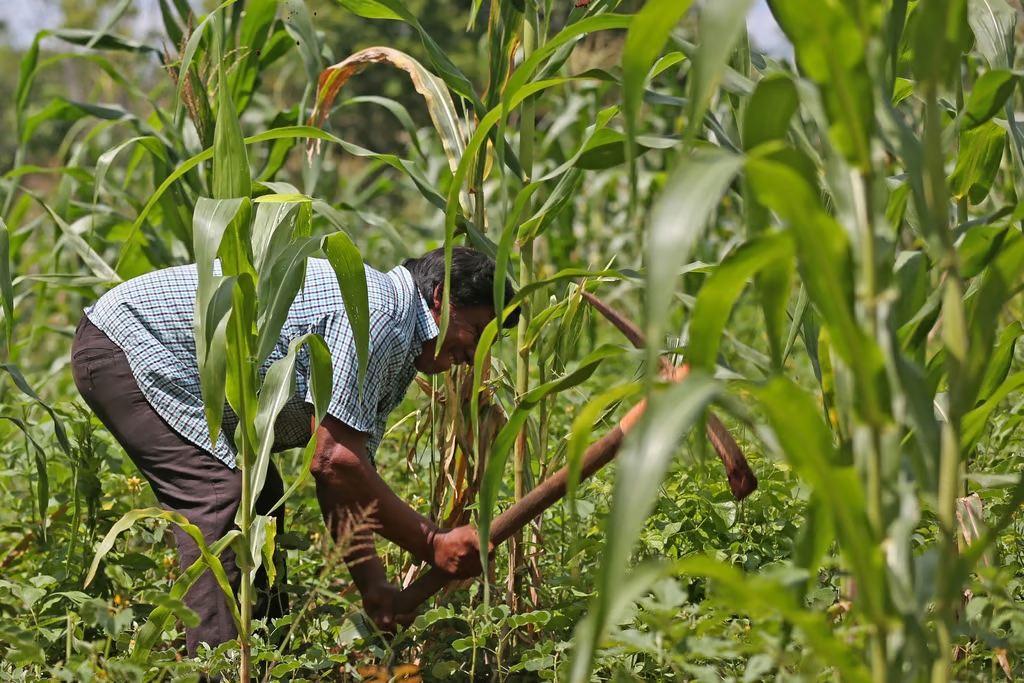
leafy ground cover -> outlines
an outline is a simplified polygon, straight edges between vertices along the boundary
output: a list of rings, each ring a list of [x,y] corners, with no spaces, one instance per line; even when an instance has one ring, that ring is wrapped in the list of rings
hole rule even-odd
[[[907,2],[773,0],[768,4],[795,49],[795,65],[752,50],[743,26],[751,1],[690,2],[473,3],[469,29],[479,55],[458,54],[400,0],[341,0],[330,20],[297,0],[238,0],[190,17],[185,2],[160,2],[168,48],[159,50],[118,33],[124,2],[93,27],[44,33],[22,56],[13,104],[17,151],[0,184],[0,295],[5,321],[0,529],[0,680],[198,680],[201,672],[248,680],[991,680],[1023,674],[1020,404],[1023,160],[1015,9],[1002,0]],[[291,615],[245,629],[240,641],[183,661],[184,587],[166,517],[138,516],[155,501],[123,453],[76,398],[66,356],[81,308],[109,286],[142,272],[219,255],[242,281],[204,280],[205,293],[232,286],[233,351],[202,369],[242,417],[254,434],[240,456],[247,482],[258,479],[265,431],[240,406],[272,385],[240,382],[273,327],[259,311],[289,302],[279,266],[318,252],[330,257],[358,306],[360,256],[380,269],[430,248],[457,242],[485,248],[516,278],[524,311],[519,328],[467,371],[414,384],[377,459],[383,475],[406,500],[448,524],[485,522],[578,454],[643,395],[649,411],[615,463],[499,551],[487,581],[459,586],[429,604],[414,626],[391,640],[374,633],[322,524],[301,449],[276,456],[280,469],[298,487],[286,502],[290,532],[273,540],[287,551]],[[711,405],[739,440],[760,482],[752,497],[735,502],[700,425]],[[359,50],[334,45],[325,29],[338,16],[351,27],[400,26],[403,43]],[[637,351],[585,304],[581,289],[593,291],[641,325],[651,344]],[[85,64],[97,87],[81,100],[43,86],[47,74],[66,64]],[[338,137],[333,121],[371,111],[396,133]],[[659,353],[691,364],[690,377],[672,389],[647,381]],[[382,544],[392,579],[408,584],[424,567]],[[259,518],[245,512],[235,551],[259,556]],[[363,68],[401,74],[407,93],[386,98]],[[38,160],[40,131],[61,143]],[[215,313],[203,298],[200,329]]]

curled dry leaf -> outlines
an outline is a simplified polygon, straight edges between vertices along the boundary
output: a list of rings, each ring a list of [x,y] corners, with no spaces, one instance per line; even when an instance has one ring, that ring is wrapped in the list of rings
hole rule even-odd
[[[325,69],[319,76],[316,103],[309,119],[309,125],[321,126],[326,119],[339,91],[349,79],[370,64],[388,63],[407,72],[410,76],[416,91],[424,97],[429,114],[441,138],[452,172],[456,170],[465,150],[467,137],[445,83],[404,52],[386,47],[370,47],[355,53],[344,60]],[[307,155],[311,158],[314,151],[319,152],[320,141],[309,140],[307,144]]]

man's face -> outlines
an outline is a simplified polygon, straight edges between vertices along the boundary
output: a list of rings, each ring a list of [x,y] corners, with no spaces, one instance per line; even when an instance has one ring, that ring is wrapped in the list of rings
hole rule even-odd
[[[458,364],[472,364],[474,360],[477,344],[483,331],[494,317],[493,306],[458,307],[452,306],[450,310],[448,330],[442,342],[436,339],[426,341],[421,352],[414,362],[417,370],[429,374],[443,373]],[[440,324],[441,298],[440,287],[435,292],[435,296],[431,306],[431,313],[439,326]]]

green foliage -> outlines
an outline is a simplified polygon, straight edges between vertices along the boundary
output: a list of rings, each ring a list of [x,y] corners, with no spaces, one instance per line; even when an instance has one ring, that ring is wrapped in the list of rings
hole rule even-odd
[[[1016,11],[1003,0],[768,2],[795,51],[796,68],[750,49],[743,22],[752,2],[593,2],[576,7],[510,1],[427,8],[420,0],[343,0],[336,6],[239,0],[194,18],[184,0],[159,1],[170,53],[119,33],[131,3],[121,2],[89,28],[44,32],[23,52],[6,112],[13,158],[0,185],[0,289],[6,340],[0,433],[10,455],[0,478],[7,502],[0,512],[0,679],[153,680],[205,673],[293,680],[399,677],[411,661],[425,680],[495,676],[499,680],[777,679],[990,680],[996,667],[1019,677],[1024,642],[1021,454],[1022,327],[1024,144],[1017,122]],[[489,582],[446,593],[394,639],[373,632],[333,548],[322,540],[315,490],[306,477],[313,447],[272,455],[274,420],[291,392],[299,348],[308,349],[318,416],[330,392],[331,358],[317,336],[304,336],[262,373],[311,255],[325,255],[336,271],[365,373],[369,311],[362,260],[384,269],[434,246],[483,248],[521,285],[513,302],[496,288],[496,308],[523,307],[519,333],[505,341],[494,323],[483,332],[471,378],[461,371],[411,389],[378,456],[382,474],[403,497],[449,523],[477,523],[484,543],[495,512],[564,465],[578,473],[586,446],[641,394],[650,404],[612,470],[577,485],[511,548],[500,547]],[[226,401],[241,418],[238,440],[245,481],[239,530],[206,546],[202,561],[178,572],[166,529],[188,521],[160,511],[111,436],[80,407],[67,368],[68,339],[82,309],[106,288],[133,275],[187,262],[200,264],[194,326],[208,422],[216,440]],[[178,662],[187,587],[230,543],[243,570],[239,640]],[[757,471],[759,491],[736,503],[702,434],[707,410],[721,413]],[[247,584],[275,547],[288,550],[294,612],[272,623],[252,622]],[[580,288],[595,291],[638,321],[648,342],[642,352],[625,351],[615,330],[587,310]],[[286,477],[290,531],[280,536],[253,507],[273,457]],[[690,376],[675,387],[661,386],[650,372],[665,355],[691,364]],[[388,547],[385,561],[396,582],[416,573],[414,560]]]

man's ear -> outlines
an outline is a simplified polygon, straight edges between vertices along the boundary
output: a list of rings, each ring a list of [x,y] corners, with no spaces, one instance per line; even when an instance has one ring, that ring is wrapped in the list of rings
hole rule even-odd
[[[443,284],[438,284],[435,289],[433,295],[433,303],[432,307],[434,311],[440,312],[442,310],[443,296]]]

